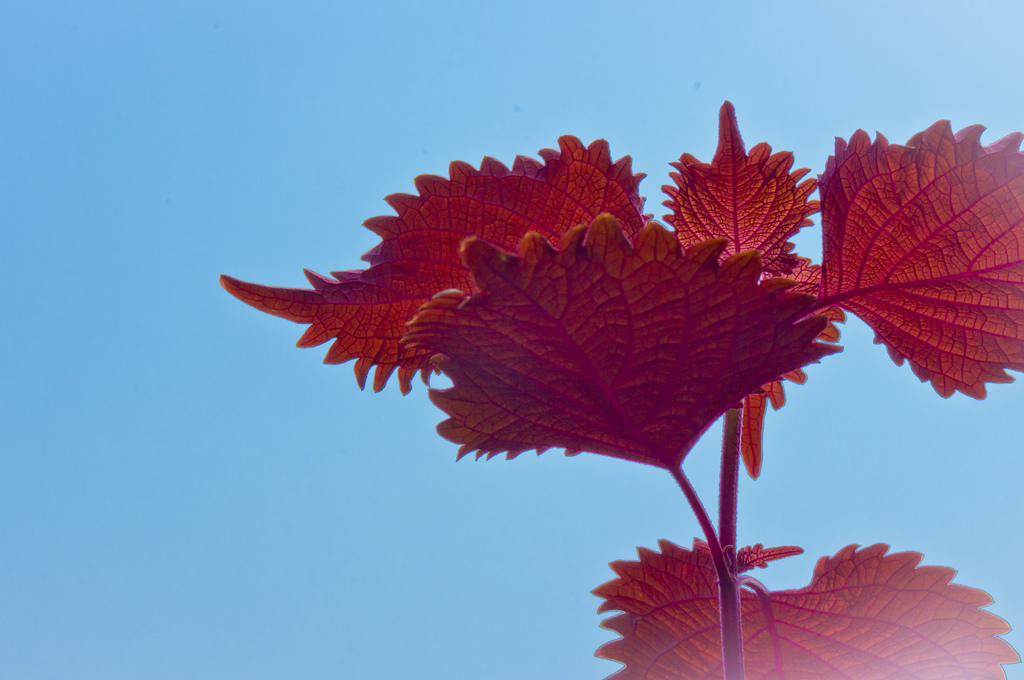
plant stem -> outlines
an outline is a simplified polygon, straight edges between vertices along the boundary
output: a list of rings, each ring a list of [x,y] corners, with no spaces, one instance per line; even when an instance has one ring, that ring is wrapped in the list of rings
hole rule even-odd
[[[737,540],[737,504],[740,449],[740,422],[741,408],[734,408],[727,411],[724,418],[719,497],[719,536],[723,549],[727,551],[731,545],[734,557]]]
[[[739,422],[740,409],[731,409],[726,413],[719,501],[719,529],[717,533],[701,501],[680,466],[669,468],[688,501],[705,535],[718,578],[724,680],[744,680],[744,674],[740,620],[740,592],[735,572],[736,515],[738,480],[739,450]],[[730,550],[730,559],[726,559],[726,550]]]
[[[770,593],[766,587],[758,580],[748,576],[740,576],[738,580],[740,586],[745,586],[751,589],[757,596],[760,601],[773,648],[775,664],[775,673],[778,680],[783,680],[784,676],[781,657],[781,644],[775,621]]]
[[[725,575],[719,575],[719,604],[723,657],[723,669],[726,680],[743,680],[744,674],[740,598],[740,590],[736,575],[737,511],[738,482],[740,449],[740,423],[741,407],[727,410],[724,421],[719,497],[719,538],[724,554],[727,570]]]
[[[729,573],[724,557],[723,552],[713,525],[701,501],[687,478],[683,472],[680,466],[670,467],[669,470],[684,493],[705,535],[705,539],[709,546],[716,571],[719,576]]]

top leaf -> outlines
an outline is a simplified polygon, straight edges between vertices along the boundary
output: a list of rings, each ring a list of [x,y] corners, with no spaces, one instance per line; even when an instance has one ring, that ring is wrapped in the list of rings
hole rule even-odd
[[[368,269],[330,273],[333,279],[306,270],[312,289],[270,287],[221,276],[222,286],[237,298],[258,309],[309,326],[296,345],[309,348],[334,339],[324,361],[330,365],[356,359],[355,372],[361,388],[371,367],[377,365],[372,387],[378,392],[396,368],[403,393],[408,392],[416,370],[429,370],[430,351],[398,346],[407,321],[433,294],[446,289],[472,290],[472,282],[458,255],[459,244],[466,236],[477,236],[502,248],[513,250],[528,231],[536,231],[557,241],[570,227],[588,223],[600,213],[614,214],[628,234],[637,234],[649,217],[642,214],[644,199],[638,195],[642,174],[632,174],[630,157],[612,161],[606,141],[598,139],[587,148],[573,136],[559,138],[559,150],[541,150],[542,163],[519,155],[510,170],[494,158],[484,158],[479,170],[464,162],[452,162],[448,179],[426,174],[415,179],[419,195],[393,194],[385,199],[399,214],[372,218],[363,223],[383,240],[362,257],[371,265]]]
[[[454,384],[449,390],[431,390],[431,399],[451,417],[437,428],[441,435],[461,445],[459,457],[473,451],[490,457],[506,451],[510,458],[528,449],[558,447],[574,451],[585,450],[662,467],[677,466],[706,428],[731,406],[769,380],[839,350],[813,341],[828,321],[822,316],[805,316],[813,297],[787,290],[794,282],[780,279],[761,282],[759,255],[751,250],[717,261],[725,240],[707,241],[683,251],[673,235],[655,222],[648,223],[631,244],[611,216],[599,216],[590,227],[573,228],[554,249],[539,233],[525,237],[516,258],[479,239],[466,239],[462,252],[481,294],[447,291],[428,302],[410,323],[408,344],[441,354],[435,361]]]
[[[662,204],[674,211],[664,219],[671,224],[684,247],[713,238],[726,238],[730,242],[726,252],[730,254],[752,249],[760,251],[765,275],[770,276],[788,275],[799,263],[788,240],[803,227],[813,223],[808,217],[818,211],[818,201],[807,201],[817,185],[813,178],[797,183],[810,170],[800,169],[790,173],[794,156],[789,152],[771,153],[771,147],[764,143],[757,144],[746,154],[732,104],[725,101],[720,111],[718,147],[711,164],[703,163],[690,154],[685,154],[673,166],[679,171],[670,175],[677,186],[662,186],[669,199]]]
[[[875,330],[877,341],[884,342],[897,365],[908,359],[920,380],[928,380],[944,398],[958,390],[977,399],[985,396],[985,382],[1012,382],[1005,369],[1024,370],[1024,155],[1017,150],[1023,135],[1015,133],[985,147],[979,141],[984,127],[971,125],[954,135],[948,121],[941,121],[911,138],[905,146],[890,144],[880,134],[872,144],[864,131],[857,131],[847,143],[837,138],[835,156],[831,157],[821,178],[824,252],[819,308],[834,304],[858,315]]]

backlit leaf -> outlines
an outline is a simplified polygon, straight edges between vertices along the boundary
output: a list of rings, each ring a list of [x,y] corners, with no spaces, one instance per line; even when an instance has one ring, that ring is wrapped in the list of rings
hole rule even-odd
[[[758,543],[741,549],[737,552],[738,573],[755,568],[766,568],[768,562],[804,553],[802,548],[795,546],[780,546],[769,548],[764,548],[763,544]]]
[[[1002,619],[982,609],[992,603],[985,592],[949,583],[956,571],[944,567],[918,566],[922,556],[913,552],[886,554],[888,546],[880,544],[860,549],[853,545],[818,561],[810,584],[802,589],[771,592],[772,610],[780,645],[781,667],[785,680],[1003,680],[1002,664],[1020,660],[1006,641],[996,637],[1011,630]],[[663,540],[659,552],[638,548],[639,561],[621,561],[610,564],[618,577],[592,591],[604,600],[598,612],[622,611],[601,625],[623,636],[600,647],[597,656],[626,664],[612,676],[615,680],[666,680],[722,678],[716,573],[709,554],[702,550],[687,550]],[[743,591],[741,604],[746,680],[779,680],[774,649],[763,609],[755,596]]]
[[[334,340],[324,360],[329,365],[356,359],[355,372],[361,388],[371,367],[377,366],[372,387],[378,392],[396,368],[403,393],[408,392],[414,372],[429,368],[430,351],[398,346],[407,321],[433,294],[446,289],[472,290],[471,278],[457,255],[460,242],[473,234],[504,249],[514,250],[527,231],[536,231],[557,241],[570,227],[588,223],[602,212],[614,215],[628,234],[636,234],[646,221],[638,186],[643,174],[632,174],[629,156],[612,162],[606,141],[598,140],[587,147],[571,135],[560,138],[558,150],[541,150],[542,162],[522,156],[516,158],[511,170],[493,158],[484,158],[479,170],[463,162],[452,162],[448,179],[428,174],[415,179],[419,195],[393,194],[386,199],[398,215],[371,218],[363,224],[383,240],[362,257],[371,266],[364,270],[333,272],[329,278],[306,270],[312,289],[282,288],[249,283],[226,276],[220,277],[224,289],[257,309],[309,326],[296,345],[309,348]]]
[[[662,187],[670,200],[663,203],[674,212],[666,217],[684,246],[715,238],[728,238],[727,255],[751,249],[760,250],[765,275],[772,276],[789,274],[798,263],[788,240],[804,226],[812,224],[808,216],[818,211],[818,201],[808,201],[816,186],[814,179],[799,181],[809,171],[803,168],[790,173],[794,156],[789,152],[771,153],[771,147],[764,143],[757,144],[747,153],[741,138],[732,104],[726,101],[720,109],[718,147],[711,164],[703,163],[690,154],[685,154],[673,166],[679,171],[670,175],[676,186]]]
[[[785,404],[786,398],[782,380],[776,380],[763,386],[760,390],[750,394],[744,399],[741,426],[741,456],[749,476],[753,479],[757,479],[760,473],[763,455],[762,448],[764,421],[767,410],[767,403],[771,404],[773,410],[778,410]],[[838,307],[830,306],[816,311],[828,319],[828,324],[818,336],[819,341],[834,343],[840,339],[840,332],[836,324],[845,321],[845,313]],[[782,375],[783,379],[798,384],[805,384],[808,375],[801,369]],[[807,290],[798,280],[794,290]],[[816,283],[813,290],[817,290]]]
[[[745,399],[741,423],[741,456],[748,474],[752,479],[757,479],[760,473],[763,455],[762,448],[764,421],[767,410],[767,402],[771,403],[773,410],[779,410],[785,403],[785,394],[782,381],[774,381],[762,386],[762,390],[751,394]],[[818,296],[821,270],[821,265],[812,265],[809,259],[797,256],[794,270],[785,277],[797,282],[793,290]],[[828,324],[818,337],[819,341],[835,343],[840,340],[840,332],[836,324],[843,322],[847,319],[843,310],[835,306],[827,306],[815,311],[828,319]],[[806,374],[800,369],[782,377],[797,384],[803,384],[808,379]]]
[[[855,133],[848,143],[837,138],[835,156],[830,158],[820,183],[823,211],[824,255],[820,305],[837,305],[858,315],[872,327],[898,365],[906,358],[920,380],[929,380],[942,397],[957,391],[982,399],[986,382],[1012,382],[1005,369],[1024,370],[1024,155],[1017,150],[1022,137],[1018,132],[988,146],[980,145],[981,126],[967,127],[954,135],[948,122],[943,120],[911,138],[905,146],[890,144],[879,134],[873,144],[863,130]]]
[[[749,394],[743,401],[742,418],[740,425],[740,453],[745,468],[750,478],[757,479],[760,474],[763,457],[763,428],[768,400],[767,394],[762,391]],[[782,392],[781,382],[773,381],[761,390],[773,389]]]
[[[762,450],[763,428],[768,402],[775,411],[785,405],[785,393],[781,379],[768,383],[746,397],[743,402],[742,418],[740,426],[740,449],[745,468],[752,479],[757,479],[760,473],[763,455]],[[807,375],[801,368],[786,374],[783,378],[800,384],[806,383]]]
[[[760,474],[763,456],[762,449],[764,421],[769,401],[775,411],[785,403],[785,394],[781,380],[775,380],[763,386],[757,391],[748,395],[743,401],[742,418],[740,424],[740,453],[747,473],[753,479],[757,479]]]
[[[510,458],[528,449],[556,447],[594,452],[663,467],[678,464],[707,427],[726,410],[764,382],[839,350],[813,341],[827,323],[823,317],[805,316],[810,296],[788,290],[793,282],[781,280],[761,281],[759,255],[752,250],[718,261],[725,240],[703,242],[683,251],[673,234],[652,221],[630,243],[612,216],[601,216],[589,227],[573,228],[555,248],[539,233],[526,236],[514,257],[480,239],[466,239],[461,250],[481,294],[448,291],[427,302],[413,320],[406,340],[412,346],[441,354],[436,363],[453,381],[452,389],[431,391],[431,400],[451,417],[437,428],[441,435],[461,445],[459,457],[471,452],[491,457],[505,451]]]
[[[772,154],[770,146],[761,142],[746,154],[731,103],[727,102],[720,109],[718,150],[710,164],[702,163],[690,154],[684,154],[674,166],[679,172],[670,174],[677,186],[664,186],[663,190],[671,199],[663,204],[674,212],[665,219],[675,227],[677,236],[684,245],[710,238],[729,239],[728,254],[754,248],[761,252],[765,277],[784,276],[798,282],[797,289],[817,296],[821,268],[792,253],[793,244],[788,241],[799,229],[812,223],[809,216],[818,211],[818,201],[807,200],[817,186],[814,180],[799,181],[808,171],[803,169],[790,173],[794,158],[788,151]],[[759,392],[745,397],[741,430],[741,451],[747,474],[756,479],[760,474],[764,417],[768,400],[766,394]],[[784,400],[781,384],[777,381],[763,387],[772,396],[773,408],[780,408]],[[838,333],[831,321],[821,340],[838,341]]]
[[[752,546],[747,546],[738,550],[736,554],[736,573],[742,573],[754,568],[766,568],[768,562],[804,553],[802,548],[795,546],[781,546],[770,548],[764,548],[763,544],[758,543]],[[694,549],[702,551],[710,555],[712,550],[705,541],[694,538]]]

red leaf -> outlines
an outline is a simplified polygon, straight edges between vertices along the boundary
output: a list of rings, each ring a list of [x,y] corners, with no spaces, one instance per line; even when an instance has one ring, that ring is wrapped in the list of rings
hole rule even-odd
[[[747,546],[738,550],[736,554],[736,573],[742,573],[754,568],[766,568],[768,562],[804,553],[802,548],[795,546],[782,546],[765,549],[763,545],[759,543],[752,546]],[[711,554],[711,549],[705,541],[694,538],[694,549],[699,550],[709,555]]]
[[[818,201],[807,201],[817,185],[812,178],[797,184],[809,170],[801,169],[790,173],[794,156],[789,152],[771,153],[771,147],[764,143],[756,144],[747,155],[739,132],[732,103],[725,102],[720,111],[718,147],[711,164],[703,163],[686,153],[673,166],[679,171],[670,175],[677,186],[664,186],[663,191],[671,198],[663,204],[674,211],[664,219],[676,229],[677,235],[684,246],[714,238],[729,239],[728,254],[754,249],[760,251],[766,275],[790,274],[798,261],[788,240],[804,226],[812,224],[808,216],[818,211]]]
[[[807,381],[807,375],[801,368],[781,376],[783,378],[768,383],[744,399],[740,432],[741,456],[749,476],[754,480],[759,477],[763,455],[762,450],[763,428],[766,411],[766,405],[770,402],[773,410],[778,410],[785,404],[786,398],[782,379],[802,385]],[[831,320],[824,330],[818,335],[818,339],[830,342],[832,337],[838,338],[838,331],[832,332],[835,327]],[[822,312],[828,319],[828,311],[836,308],[828,308]]]
[[[737,554],[738,568],[736,572],[740,573],[755,568],[766,568],[768,562],[804,553],[802,548],[795,546],[781,546],[765,549],[762,543],[740,549]]]
[[[761,391],[753,393],[745,399],[741,424],[741,456],[748,474],[752,479],[757,479],[760,473],[763,455],[762,450],[763,429],[766,412],[766,400],[770,400],[773,410],[777,410],[785,404],[785,394],[781,381],[774,381],[763,386]],[[810,264],[810,259],[798,257],[794,271],[786,277],[798,282],[793,290],[817,295],[819,289],[821,266]],[[839,307],[828,306],[815,311],[828,319],[828,326],[818,335],[818,340],[832,343],[839,342],[840,332],[836,324],[845,321],[845,313]],[[786,374],[783,378],[802,385],[808,378],[802,370]]]
[[[864,131],[857,131],[847,143],[837,138],[835,156],[830,158],[821,180],[824,241],[824,263],[820,305],[838,305],[867,321],[898,365],[906,358],[920,380],[930,380],[938,393],[947,397],[957,390],[976,398],[985,397],[985,382],[1012,382],[1005,369],[1024,370],[1024,155],[1017,150],[1022,136],[1017,132],[987,147],[980,145],[981,126],[968,127],[954,135],[946,120],[911,138],[905,146],[890,144],[880,134],[872,144]]]
[[[780,381],[773,381],[762,388],[763,391],[749,394],[743,401],[742,418],[740,425],[740,450],[745,469],[751,478],[755,479],[759,478],[763,456],[762,444],[763,436],[763,427],[767,406],[768,399],[767,390],[784,394]]]
[[[813,265],[808,258],[797,257],[798,262],[793,272],[785,277],[797,281],[794,290],[814,295],[819,295],[822,269],[821,265]],[[843,310],[836,306],[827,306],[823,307],[819,306],[815,313],[824,315],[830,320],[827,326],[818,339],[827,342],[838,342],[840,338],[840,332],[836,324],[846,322],[846,316]]]
[[[818,561],[810,585],[802,589],[771,592],[772,610],[780,643],[781,667],[786,680],[891,680],[909,678],[920,680],[1002,680],[1005,676],[999,664],[1014,663],[1020,658],[1005,641],[997,637],[1011,630],[1001,618],[981,609],[993,601],[982,591],[949,583],[956,571],[943,567],[919,567],[920,553],[908,552],[885,555],[888,546],[880,544],[858,550],[853,545]],[[721,678],[721,656],[716,575],[709,553],[698,550],[688,551],[667,541],[660,541],[661,553],[639,548],[639,562],[616,561],[610,565],[619,577],[592,591],[604,600],[598,612],[623,611],[601,625],[623,636],[600,647],[596,656],[626,664],[613,677],[617,680],[676,680],[680,678]],[[762,608],[754,595],[743,591],[741,604],[746,678],[750,680],[777,680],[774,646]]]
[[[629,234],[636,234],[648,218],[642,214],[643,201],[637,190],[643,175],[631,173],[629,156],[612,162],[606,141],[598,139],[588,147],[572,136],[559,138],[559,150],[541,150],[542,163],[528,157],[517,157],[511,170],[492,158],[484,158],[479,170],[461,161],[450,164],[450,179],[429,175],[416,177],[417,196],[396,193],[385,198],[398,214],[368,219],[364,225],[382,238],[382,242],[362,257],[372,266],[365,270],[332,272],[333,279],[305,271],[313,289],[280,288],[248,283],[226,276],[221,277],[222,286],[240,300],[260,310],[309,326],[296,345],[310,348],[334,339],[324,363],[334,364],[356,359],[355,372],[361,388],[371,367],[375,365],[374,390],[379,391],[397,367],[403,393],[408,392],[415,371],[429,368],[430,352],[398,346],[407,321],[434,293],[451,288],[471,291],[471,278],[459,259],[458,247],[464,237],[475,235],[504,248],[513,250],[528,231],[536,231],[556,240],[572,226],[587,224],[600,213],[613,213]]]
[[[571,229],[555,249],[538,233],[523,238],[517,258],[475,237],[463,242],[463,257],[482,293],[469,296],[460,291],[447,291],[428,302],[410,324],[409,345],[441,354],[436,363],[453,380],[453,389],[431,392],[432,401],[451,417],[437,428],[443,437],[460,444],[459,457],[474,451],[489,458],[505,451],[510,458],[528,449],[556,447],[589,451],[664,467],[678,464],[710,423],[762,383],[839,350],[812,341],[827,323],[823,317],[805,317],[808,295],[786,291],[793,283],[781,280],[760,282],[759,254],[751,250],[717,262],[725,240],[704,242],[683,251],[672,233],[650,222],[631,245],[612,216],[601,216],[588,228]]]
[[[804,384],[807,380],[807,375],[801,368],[783,375],[780,379],[768,383],[746,397],[743,401],[742,417],[740,429],[741,456],[748,474],[753,480],[759,477],[763,457],[762,448],[764,421],[767,410],[766,406],[769,402],[774,410],[778,410],[787,402],[782,380],[786,380],[798,384]],[[833,322],[837,314],[842,315],[842,311],[835,307],[829,307],[817,312],[829,319],[828,324],[818,336],[818,341],[833,342],[839,340],[839,332]]]

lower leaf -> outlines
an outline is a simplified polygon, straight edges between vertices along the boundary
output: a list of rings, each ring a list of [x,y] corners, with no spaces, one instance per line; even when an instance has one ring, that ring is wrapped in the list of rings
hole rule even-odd
[[[1021,660],[1008,643],[997,637],[1011,630],[1004,620],[982,609],[993,602],[984,591],[949,583],[956,571],[945,567],[919,566],[922,554],[913,552],[887,554],[888,545],[878,544],[864,548],[852,545],[818,561],[810,584],[802,589],[770,592],[781,655],[781,670],[785,680],[873,680],[1004,679],[1001,665]],[[619,577],[592,591],[604,600],[598,612],[622,611],[601,625],[623,636],[600,647],[596,656],[625,664],[613,677],[617,680],[666,680],[721,678],[721,653],[716,575],[709,555],[700,549],[688,550],[667,541],[659,541],[660,552],[638,548],[639,561],[617,561],[610,565]],[[775,652],[761,605],[753,594],[744,592],[741,602],[746,680],[778,680]]]

